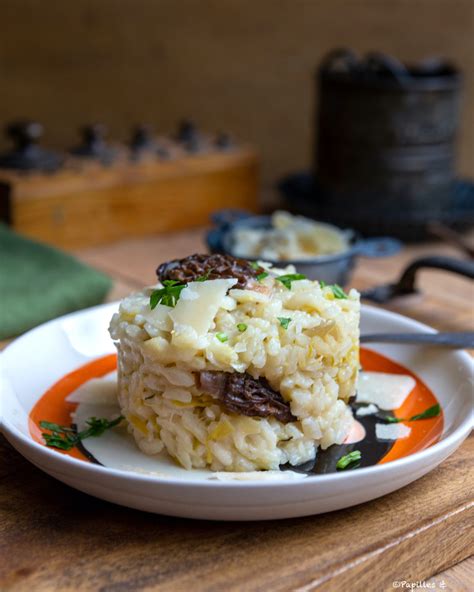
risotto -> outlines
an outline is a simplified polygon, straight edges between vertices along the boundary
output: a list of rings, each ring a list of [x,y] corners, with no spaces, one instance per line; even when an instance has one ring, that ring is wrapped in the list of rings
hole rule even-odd
[[[254,264],[221,255],[196,255],[158,267],[159,283],[124,299],[111,322],[110,332],[118,350],[119,403],[131,433],[142,451],[152,455],[165,450],[185,468],[209,468],[214,471],[245,471],[277,469],[284,464],[299,465],[315,458],[319,446],[323,449],[344,440],[353,421],[348,401],[354,395],[359,363],[359,294],[353,289],[347,294],[338,286],[328,286],[306,279],[291,268],[277,269],[264,263]]]

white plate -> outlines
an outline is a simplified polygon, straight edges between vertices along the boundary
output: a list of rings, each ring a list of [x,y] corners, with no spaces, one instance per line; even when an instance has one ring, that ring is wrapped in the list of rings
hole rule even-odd
[[[345,472],[291,479],[260,481],[221,481],[210,479],[210,471],[185,471],[167,462],[165,476],[150,475],[96,465],[75,459],[39,444],[31,438],[28,426],[28,413],[44,392],[62,376],[92,359],[115,351],[107,332],[109,320],[118,304],[108,304],[72,314],[42,325],[16,340],[0,356],[0,383],[2,391],[0,402],[0,426],[7,439],[20,453],[45,472],[71,486],[102,499],[138,509],[175,516],[223,520],[257,520],[303,516],[336,510],[369,501],[398,489],[428,473],[454,451],[467,436],[472,426],[472,391],[473,363],[468,353],[425,347],[382,345],[372,348],[414,371],[436,395],[444,411],[444,430],[440,441],[429,448],[392,462]],[[364,305],[362,313],[362,332],[421,332],[433,329],[410,319]]]

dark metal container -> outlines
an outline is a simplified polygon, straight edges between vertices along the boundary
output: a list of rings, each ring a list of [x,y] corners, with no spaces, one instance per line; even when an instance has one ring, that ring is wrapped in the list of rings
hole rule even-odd
[[[324,59],[318,70],[317,83],[319,98],[316,118],[317,126],[314,165],[319,187],[321,203],[334,208],[358,208],[372,217],[378,212],[385,215],[405,209],[415,212],[426,211],[432,214],[446,206],[451,198],[454,175],[455,140],[458,126],[461,80],[460,74],[453,66],[438,60],[429,60],[412,67],[406,66],[394,59],[382,54],[370,54],[362,61],[351,50],[335,50]]]

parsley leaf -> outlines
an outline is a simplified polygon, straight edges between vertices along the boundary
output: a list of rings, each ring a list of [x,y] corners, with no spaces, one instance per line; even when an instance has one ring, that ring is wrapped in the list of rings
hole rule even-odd
[[[346,299],[349,297],[348,296],[344,291],[341,286],[337,285],[339,284],[335,284],[331,286],[332,291],[336,299]]]
[[[251,261],[253,262],[250,262],[250,266],[255,270],[261,269],[260,268],[259,264],[255,261]]]
[[[119,424],[122,420],[124,416],[119,416],[115,419],[110,421],[106,419],[93,417],[86,421],[87,428],[77,434],[80,440],[90,437],[96,437],[101,435],[107,430]]]
[[[214,270],[212,268],[207,271],[206,271],[204,275],[200,276],[193,281],[199,282],[203,282],[208,280],[211,272]]]
[[[393,416],[387,416],[389,415],[385,416],[378,416],[378,417],[387,423],[398,423],[403,421],[407,421],[407,419],[398,418]]]
[[[359,450],[355,450],[343,456],[337,461],[336,468],[339,470],[344,470],[352,464],[361,460],[361,453]],[[356,468],[355,466],[351,468]]]
[[[223,343],[227,341],[228,341],[228,337],[225,333],[219,332],[220,333],[216,333],[216,337],[219,341]]]
[[[291,322],[291,318],[277,317],[279,321],[282,328],[286,330],[287,329],[290,322]]]
[[[238,323],[237,326],[238,331],[241,332],[245,332],[247,329],[247,324],[243,323]]]
[[[266,272],[262,272],[256,276],[256,280],[257,278],[258,282],[260,282],[267,277],[268,277],[269,274]]]
[[[419,414],[417,414],[411,417],[409,421],[414,421],[418,420],[431,418],[439,416],[441,412],[441,408],[439,404],[435,404],[435,405],[427,409],[423,412]]]
[[[66,432],[75,433],[74,429],[58,425],[58,424],[46,421],[40,421],[40,426],[41,428],[49,430],[53,432]]]
[[[75,438],[61,434],[55,433],[51,434],[43,433],[42,435],[47,446],[49,447],[53,447],[64,450],[69,450],[75,446],[77,442],[77,438]]]
[[[49,431],[52,433],[43,432],[42,435],[47,446],[54,447],[64,450],[69,450],[75,446],[77,442],[77,434],[75,430],[69,427],[61,426],[55,423],[44,421],[40,421],[40,427]]]
[[[52,433],[42,432],[43,438],[47,446],[65,450],[69,450],[76,446],[80,441],[86,438],[100,436],[107,430],[119,424],[124,419],[122,415],[113,420],[109,420],[102,418],[97,418],[93,417],[86,421],[87,428],[79,433],[71,427],[57,425],[59,424],[46,421],[40,421],[40,427],[49,431]]]
[[[439,416],[441,412],[441,408],[439,404],[436,404],[431,407],[427,409],[423,412],[415,415],[409,418],[399,418],[391,416],[387,416],[383,418],[388,423],[394,423],[414,421],[432,418]]]
[[[302,274],[285,274],[287,275],[283,275],[275,277],[275,281],[276,280],[282,283],[287,289],[291,290],[291,285],[293,281],[301,280],[306,279],[306,276]]]
[[[150,308],[153,310],[158,304],[162,304],[174,308],[180,296],[181,292],[187,285],[175,280],[163,280],[163,288],[153,291],[150,297]]]
[[[328,287],[332,290],[333,294],[336,299],[346,299],[349,297],[348,296],[345,292],[342,287],[337,284],[332,285],[328,285],[327,283],[322,280],[319,281],[319,282],[321,289]]]

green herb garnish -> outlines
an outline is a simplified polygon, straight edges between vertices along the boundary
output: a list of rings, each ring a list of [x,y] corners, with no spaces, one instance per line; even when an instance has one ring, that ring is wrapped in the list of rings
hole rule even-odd
[[[223,343],[227,341],[228,341],[228,337],[225,333],[219,332],[220,333],[216,333],[216,337],[219,341]]]
[[[283,275],[275,277],[275,281],[276,280],[282,283],[287,289],[291,290],[291,285],[293,281],[301,280],[306,279],[306,276],[302,274],[285,274],[287,275]]]
[[[249,262],[251,267],[255,270],[259,270],[260,269],[260,265],[257,262],[253,261],[251,262]]]
[[[341,286],[337,285],[339,284],[335,284],[331,286],[332,291],[336,299],[346,299],[349,297],[348,296],[344,291]]]
[[[158,304],[162,304],[174,308],[180,296],[181,292],[187,285],[175,280],[163,280],[163,288],[153,291],[150,297],[150,308],[153,310]]]
[[[245,332],[247,329],[247,324],[243,323],[238,323],[237,326],[238,331],[241,332]]]
[[[354,463],[361,460],[361,453],[359,450],[355,450],[343,456],[337,461],[336,468],[339,470],[343,470]]]
[[[115,419],[110,421],[104,418],[97,418],[93,417],[86,421],[88,428],[82,431],[78,435],[80,440],[91,437],[97,437],[101,435],[110,428],[114,427],[119,424],[122,420],[124,416],[120,416]]]
[[[53,432],[59,432],[74,433],[75,435],[76,431],[72,428],[70,428],[58,425],[58,424],[46,421],[42,421],[40,422],[40,426],[41,428],[49,430]]]
[[[387,416],[383,418],[388,423],[394,423],[415,421],[420,420],[427,419],[439,416],[441,412],[441,408],[439,404],[436,404],[431,407],[427,409],[423,412],[415,415],[409,418],[399,418],[391,416]]]
[[[328,287],[331,289],[336,299],[346,299],[349,297],[348,296],[345,292],[342,287],[337,284],[332,285],[328,285],[327,283],[322,280],[319,281],[319,282],[321,289]]]
[[[64,450],[70,450],[77,442],[77,433],[73,428],[58,425],[58,424],[46,421],[40,421],[40,427],[49,431],[52,433],[43,432],[42,435],[47,446],[58,448]]]
[[[193,281],[199,282],[203,282],[208,280],[211,272],[214,270],[212,268],[207,271],[206,271],[204,275],[200,276]]]
[[[266,272],[262,272],[256,276],[256,279],[260,282],[267,277],[268,277],[269,274]]]
[[[86,421],[87,428],[79,432],[70,427],[60,425],[46,421],[41,421],[39,425],[42,428],[50,431],[52,433],[42,432],[43,438],[47,446],[65,450],[69,450],[76,446],[82,440],[91,437],[96,437],[101,435],[107,430],[119,424],[125,417],[120,416],[115,419],[110,421],[106,419],[93,417]]]
[[[291,318],[277,317],[279,321],[282,328],[286,330],[291,320]]]
[[[56,432],[51,433],[53,434],[42,433],[43,438],[45,442],[48,447],[52,447],[64,450],[69,450],[75,446],[77,442],[77,440],[74,436]]]

